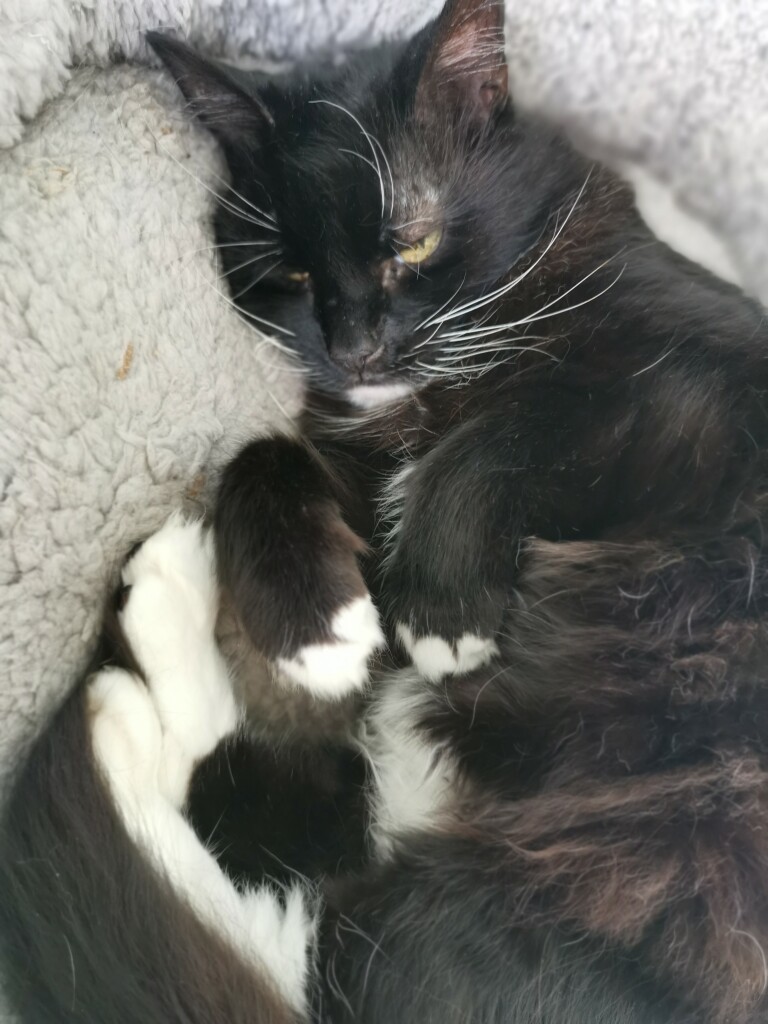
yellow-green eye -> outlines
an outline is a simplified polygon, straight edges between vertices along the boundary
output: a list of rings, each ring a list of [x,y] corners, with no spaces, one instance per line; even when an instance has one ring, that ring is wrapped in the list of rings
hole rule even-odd
[[[302,271],[294,271],[287,274],[287,279],[293,282],[302,284],[308,282],[310,276],[308,272]]]
[[[442,232],[440,229],[436,229],[415,242],[414,244],[398,251],[398,257],[404,262],[410,265],[418,264],[424,261],[435,252],[441,240]]]

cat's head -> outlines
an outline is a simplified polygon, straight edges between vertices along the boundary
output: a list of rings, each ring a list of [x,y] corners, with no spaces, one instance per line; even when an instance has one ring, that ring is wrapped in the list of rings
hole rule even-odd
[[[501,0],[449,0],[441,15],[408,43],[355,53],[342,66],[306,68],[274,77],[239,71],[204,59],[182,43],[156,34],[149,40],[178,81],[194,115],[221,141],[229,166],[232,187],[218,206],[217,233],[222,262],[233,297],[263,328],[294,349],[308,369],[313,386],[370,405],[405,394],[455,365],[451,348],[472,317],[472,300],[489,292],[539,236],[546,218],[559,149],[549,133],[515,117],[510,104],[504,46],[504,12]]]

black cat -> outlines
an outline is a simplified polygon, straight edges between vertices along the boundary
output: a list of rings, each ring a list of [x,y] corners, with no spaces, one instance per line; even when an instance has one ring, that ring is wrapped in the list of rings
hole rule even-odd
[[[636,214],[629,192],[604,169],[585,163],[556,132],[515,111],[508,97],[501,4],[487,0],[450,0],[439,18],[406,44],[353,54],[341,68],[304,68],[274,79],[221,67],[162,35],[150,38],[201,120],[221,140],[233,180],[216,213],[222,268],[244,316],[274,334],[308,371],[304,442],[273,438],[249,444],[224,472],[212,533],[174,519],[126,564],[113,659],[73,696],[22,772],[5,825],[2,856],[5,926],[19,1003],[30,1021],[228,1021],[505,1022],[509,1024],[760,1024],[768,1014],[768,671],[768,561],[765,556],[768,336],[759,307],[654,240]],[[325,754],[310,752],[276,772],[241,739],[237,763],[258,766],[258,798],[243,801],[254,843],[281,848],[277,820],[300,814],[280,892],[265,883],[264,852],[219,851],[232,883],[182,815],[199,764],[192,804],[204,839],[205,793],[226,801],[205,759],[239,730],[240,714],[214,641],[217,570],[254,642],[281,677],[331,699],[362,688],[383,641],[377,606],[400,670],[383,660],[351,746],[365,752],[368,848],[295,849],[352,806],[359,781],[326,784]],[[329,849],[343,868],[317,892],[290,869],[334,874]]]

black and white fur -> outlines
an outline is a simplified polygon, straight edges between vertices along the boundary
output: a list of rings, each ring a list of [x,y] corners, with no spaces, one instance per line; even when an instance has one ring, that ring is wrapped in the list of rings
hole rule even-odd
[[[408,43],[352,56],[343,68],[307,68],[271,81],[213,65],[177,42],[153,38],[197,115],[220,139],[233,177],[216,216],[223,267],[243,315],[271,327],[304,364],[311,393],[301,441],[270,437],[249,443],[224,471],[211,531],[174,519],[127,562],[117,615],[90,681],[71,698],[20,774],[2,837],[3,930],[18,1004],[29,1021],[321,1021],[669,1024],[761,1024],[768,1012],[768,695],[768,560],[765,556],[768,342],[761,309],[652,239],[626,191],[606,170],[588,165],[555,131],[517,114],[508,99],[501,6],[487,0],[450,0],[439,19]],[[358,693],[362,709],[344,750],[302,760],[281,747],[254,755],[213,637],[219,579],[252,641],[273,664],[278,684],[304,687],[326,701]],[[428,229],[441,232],[435,254],[413,269],[399,255]],[[282,857],[283,824],[294,810],[312,838]],[[364,783],[363,844],[354,783],[331,778],[340,763]],[[225,801],[227,771],[260,763],[258,778],[235,778]],[[329,807],[327,830],[308,805]],[[205,791],[223,802],[204,812]]]
[[[14,980],[19,1003],[28,1021],[172,1021],[407,1020],[534,1020],[592,1020],[657,1021],[680,1020],[660,997],[649,994],[629,957],[617,976],[604,952],[584,938],[511,928],[489,878],[487,856],[471,844],[439,835],[461,802],[472,798],[472,786],[449,749],[429,741],[416,726],[435,696],[411,668],[394,674],[374,700],[358,733],[371,765],[371,866],[365,877],[323,899],[314,886],[301,878],[288,887],[238,888],[193,830],[184,812],[195,766],[243,726],[214,633],[218,591],[210,532],[197,522],[174,517],[125,565],[119,626],[135,657],[135,668],[109,667],[96,672],[70,702],[34,755],[16,799],[30,798],[34,774],[60,766],[66,777],[53,787],[67,795],[54,806],[12,808],[12,822],[28,829],[5,838],[17,890],[4,910],[18,973]],[[36,828],[48,836],[47,852],[38,858],[18,858]],[[539,962],[533,978],[525,965],[535,948]]]

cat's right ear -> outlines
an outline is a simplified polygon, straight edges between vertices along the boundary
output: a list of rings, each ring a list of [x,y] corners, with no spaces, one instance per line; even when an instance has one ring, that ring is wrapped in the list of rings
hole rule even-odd
[[[416,95],[416,114],[428,122],[438,110],[452,109],[469,123],[482,124],[506,104],[508,97],[508,74],[505,53],[503,0],[446,0],[445,6],[429,30],[429,46],[420,75]]]
[[[204,58],[188,45],[170,36],[156,32],[148,32],[145,39],[173,75],[181,91],[188,101],[193,115],[226,146],[236,146],[253,142],[265,129],[274,125],[274,120],[261,100],[243,89],[229,73],[225,66]]]

